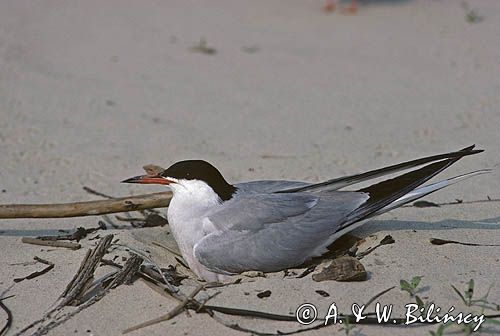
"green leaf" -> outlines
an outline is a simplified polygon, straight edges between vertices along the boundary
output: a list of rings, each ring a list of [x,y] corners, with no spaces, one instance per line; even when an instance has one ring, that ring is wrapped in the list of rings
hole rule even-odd
[[[413,288],[411,287],[410,283],[409,283],[405,280],[400,280],[400,285],[401,289],[406,291],[411,292]]]
[[[417,305],[418,303],[419,308],[424,308],[425,306],[424,302],[421,299],[417,294],[415,297],[415,298]]]
[[[491,318],[486,318],[485,321],[487,323],[493,324],[500,325],[500,320],[498,320]]]
[[[471,278],[468,284],[468,288],[465,294],[465,296],[469,301],[470,303],[470,300],[473,296],[474,290],[474,280],[472,279]]]
[[[467,305],[467,300],[465,298],[457,288],[453,285],[450,286],[453,288],[453,289],[459,296],[464,303],[465,304]]]
[[[416,276],[412,278],[411,283],[412,288],[414,288],[415,290],[416,286],[417,288],[422,278],[422,276]]]

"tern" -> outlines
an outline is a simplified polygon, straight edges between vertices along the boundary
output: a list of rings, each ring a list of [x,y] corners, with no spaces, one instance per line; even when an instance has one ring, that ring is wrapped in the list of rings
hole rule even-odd
[[[214,166],[204,160],[190,160],[177,162],[157,175],[141,175],[122,181],[126,183],[159,184],[169,186],[173,193],[167,212],[167,216],[171,231],[184,258],[193,272],[202,279],[211,282],[224,282],[230,280],[229,276],[247,271],[273,272],[298,266],[311,259],[327,252],[327,247],[344,234],[364,224],[367,220],[462,180],[490,170],[479,170],[426,185],[424,183],[463,157],[482,152],[473,145],[458,151],[426,157],[354,175],[346,176],[316,183],[281,180],[264,180],[230,184]],[[353,191],[341,190],[346,187],[398,172],[402,174]]]

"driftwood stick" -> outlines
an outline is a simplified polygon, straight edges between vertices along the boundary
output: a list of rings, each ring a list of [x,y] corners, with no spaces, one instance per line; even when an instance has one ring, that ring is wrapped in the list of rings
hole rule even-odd
[[[89,250],[82,262],[78,271],[70,282],[61,296],[62,300],[58,307],[61,307],[71,303],[79,298],[90,284],[93,279],[96,268],[103,257],[106,253],[108,248],[112,243],[113,235],[107,235],[99,241],[98,245],[93,250]]]
[[[23,237],[21,241],[24,243],[36,245],[46,246],[53,247],[59,247],[68,248],[74,250],[80,249],[81,245],[78,243],[62,241],[52,240],[46,240],[38,238],[27,237]]]
[[[15,218],[63,218],[68,217],[91,216],[113,213],[141,210],[164,207],[168,206],[172,195],[171,192],[156,193],[134,196],[104,200],[83,202],[52,204],[14,204],[0,205],[0,219]]]
[[[24,280],[29,280],[35,278],[44,274],[48,272],[54,268],[55,264],[51,262],[35,256],[34,260],[43,264],[47,265],[47,267],[40,271],[37,271],[32,273],[27,276],[20,278],[14,278],[13,280],[15,283],[20,282]]]

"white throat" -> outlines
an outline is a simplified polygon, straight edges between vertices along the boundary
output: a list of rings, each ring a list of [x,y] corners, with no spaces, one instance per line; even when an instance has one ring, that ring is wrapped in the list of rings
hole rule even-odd
[[[173,183],[168,186],[172,189],[173,195],[168,210],[169,217],[173,217],[174,221],[185,220],[202,216],[215,207],[220,205],[222,201],[215,191],[206,183],[200,180],[178,180],[177,183]]]

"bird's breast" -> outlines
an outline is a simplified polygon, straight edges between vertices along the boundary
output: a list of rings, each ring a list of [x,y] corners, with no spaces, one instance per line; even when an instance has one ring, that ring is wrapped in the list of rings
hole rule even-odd
[[[182,197],[173,197],[168,208],[167,215],[170,227],[176,241],[182,252],[191,252],[194,245],[206,235],[203,229],[204,220],[207,216],[207,215],[214,206],[219,206],[217,204],[197,202],[190,198],[180,196]]]

